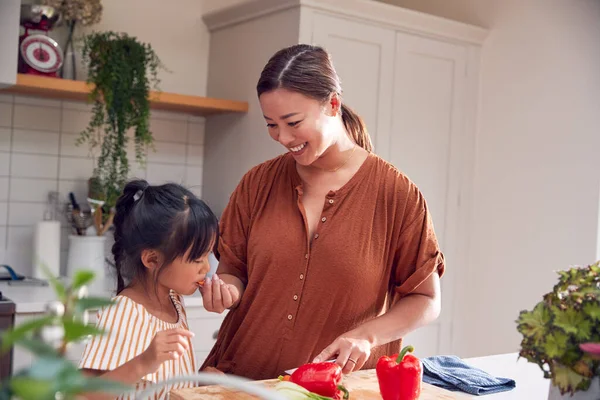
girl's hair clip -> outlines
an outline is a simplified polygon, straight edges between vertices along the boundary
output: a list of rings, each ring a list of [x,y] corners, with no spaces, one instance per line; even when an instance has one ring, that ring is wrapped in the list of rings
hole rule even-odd
[[[141,190],[139,190],[135,193],[133,197],[135,203],[136,202],[141,198],[141,197],[143,193],[143,190],[139,189]]]

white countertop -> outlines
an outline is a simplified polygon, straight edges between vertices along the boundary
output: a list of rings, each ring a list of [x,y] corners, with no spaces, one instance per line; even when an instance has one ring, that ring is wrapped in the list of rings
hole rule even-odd
[[[543,378],[543,373],[537,365],[528,362],[524,358],[518,359],[518,353],[511,353],[509,354],[504,354],[473,358],[464,359],[465,362],[472,366],[487,372],[494,376],[514,379],[516,383],[516,388],[510,391],[482,396],[477,396],[483,399],[496,400],[547,400],[550,381]]]
[[[13,301],[16,305],[16,314],[35,313],[40,313],[45,311],[46,304],[51,301],[56,300],[55,294],[51,286],[29,285],[25,286],[21,284],[13,286],[4,281],[0,283],[0,290],[5,297]],[[89,288],[89,296],[105,297],[109,298],[114,296],[114,292],[107,288],[96,285]],[[186,307],[203,307],[202,297],[198,291],[193,296],[185,296],[185,303]]]

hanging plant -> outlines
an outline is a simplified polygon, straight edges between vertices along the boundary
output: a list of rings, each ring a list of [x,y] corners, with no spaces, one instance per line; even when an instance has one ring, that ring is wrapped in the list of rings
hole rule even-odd
[[[143,165],[145,161],[145,149],[153,144],[153,138],[149,126],[150,109],[149,94],[151,88],[156,89],[159,82],[157,74],[162,65],[158,57],[149,44],[141,43],[125,33],[110,32],[91,33],[83,39],[83,59],[89,69],[87,82],[95,86],[90,95],[93,103],[92,117],[88,126],[78,139],[78,144],[86,142],[90,145],[92,151],[100,149],[93,176],[94,188],[93,192],[104,201],[104,214],[106,222],[128,178],[130,167],[127,152],[128,132],[133,130],[136,160]]]

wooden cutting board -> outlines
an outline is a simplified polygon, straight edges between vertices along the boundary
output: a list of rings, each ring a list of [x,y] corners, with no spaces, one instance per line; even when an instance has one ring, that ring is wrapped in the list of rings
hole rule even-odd
[[[196,388],[184,389],[172,391],[170,395],[171,400],[256,400],[260,398],[246,393],[217,386],[205,386]],[[350,400],[382,400],[379,390],[377,379],[374,370],[365,370],[352,373],[344,377],[343,383],[350,392]],[[425,383],[423,383],[420,400],[456,400],[471,399],[474,397],[461,393],[448,391]],[[268,387],[272,387],[279,381],[275,380],[257,381],[257,383]]]

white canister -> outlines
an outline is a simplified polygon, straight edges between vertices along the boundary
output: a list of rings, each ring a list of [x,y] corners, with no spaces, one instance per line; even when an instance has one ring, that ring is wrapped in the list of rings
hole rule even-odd
[[[60,255],[61,223],[58,221],[48,220],[38,222],[35,226],[33,241],[33,277],[45,280],[49,279],[42,265],[55,277],[60,276]]]
[[[97,275],[93,285],[102,285],[106,274],[105,263],[105,248],[106,236],[85,236],[69,235],[69,247],[67,265],[67,276],[72,278],[77,270],[91,270]]]

